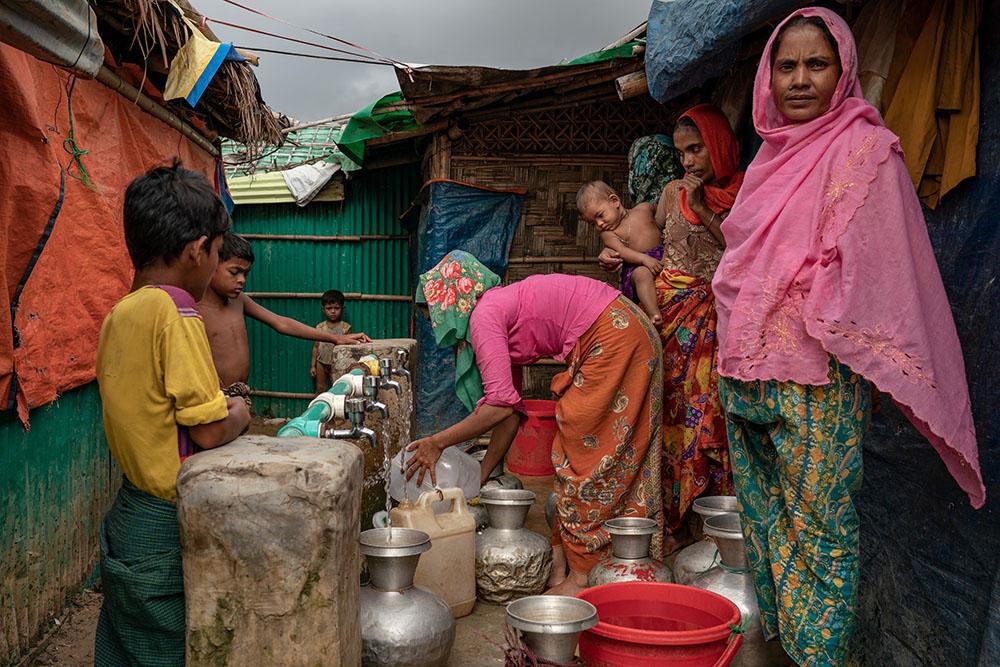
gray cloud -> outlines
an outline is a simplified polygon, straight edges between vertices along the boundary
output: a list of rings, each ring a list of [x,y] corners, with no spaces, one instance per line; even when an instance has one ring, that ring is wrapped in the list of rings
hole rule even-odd
[[[308,0],[240,0],[244,4],[287,21],[363,45],[393,59],[409,63],[451,65],[478,65],[516,69],[546,66],[596,50],[613,41],[646,19],[651,0],[505,0],[369,0],[363,2]],[[382,95],[399,89],[392,67],[325,61],[262,53],[260,67],[255,70],[265,98],[272,108],[303,121],[357,111]],[[333,42],[252,14],[218,0],[192,0],[197,9],[209,17],[337,47]],[[223,39],[240,45],[330,55],[336,54],[215,24],[210,27]]]

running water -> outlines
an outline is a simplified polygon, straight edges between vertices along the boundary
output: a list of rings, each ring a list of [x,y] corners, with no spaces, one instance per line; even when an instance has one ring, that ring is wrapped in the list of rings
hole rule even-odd
[[[380,441],[382,445],[384,457],[383,466],[383,470],[385,497],[385,519],[388,530],[388,542],[392,541],[391,503],[390,488],[390,469],[389,424],[387,418],[382,418],[382,424]]]
[[[412,383],[406,382],[405,390],[401,392],[399,400],[400,429],[398,443],[400,453],[400,472],[405,475],[405,465],[406,449],[410,443],[410,429],[411,417],[413,409],[412,400],[413,395],[412,390]],[[409,501],[409,485],[404,485],[404,497]]]

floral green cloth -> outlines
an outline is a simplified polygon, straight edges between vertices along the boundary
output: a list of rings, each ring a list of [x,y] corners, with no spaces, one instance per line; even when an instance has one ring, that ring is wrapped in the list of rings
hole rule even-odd
[[[630,148],[628,158],[629,164],[628,195],[631,206],[646,202],[654,203],[658,200],[666,184],[683,177],[684,172],[677,158],[676,151],[670,137],[660,134],[641,137],[635,140]]]
[[[449,253],[433,268],[420,276],[420,285],[416,298],[417,303],[427,303],[436,343],[440,347],[454,347],[456,364],[455,393],[467,410],[472,411],[484,394],[482,379],[476,363],[471,343],[470,318],[478,298],[487,290],[500,284],[500,277],[492,272],[470,253],[456,250]]]

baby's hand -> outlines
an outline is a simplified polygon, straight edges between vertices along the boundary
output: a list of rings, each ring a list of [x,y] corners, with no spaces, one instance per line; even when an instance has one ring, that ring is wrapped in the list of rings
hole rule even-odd
[[[658,275],[663,269],[662,262],[655,259],[651,257],[646,257],[643,261],[643,265],[652,272],[654,276]]]
[[[334,340],[335,344],[343,345],[347,345],[371,342],[371,339],[363,333],[353,333],[355,334],[335,335]]]

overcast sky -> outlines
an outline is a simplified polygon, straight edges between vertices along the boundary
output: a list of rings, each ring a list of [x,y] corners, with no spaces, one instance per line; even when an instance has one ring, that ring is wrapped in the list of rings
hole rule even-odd
[[[545,66],[602,48],[647,19],[651,0],[348,0],[238,0],[243,4],[298,25],[308,27],[364,46],[393,59],[413,64],[476,65],[521,69]],[[260,67],[255,69],[266,102],[274,109],[302,121],[355,112],[385,94],[399,89],[392,67],[318,60],[262,53]],[[336,43],[253,14],[219,0],[192,0],[192,4],[205,16],[336,47]],[[259,47],[335,56],[339,54],[210,23],[210,27],[224,40],[250,48]]]

